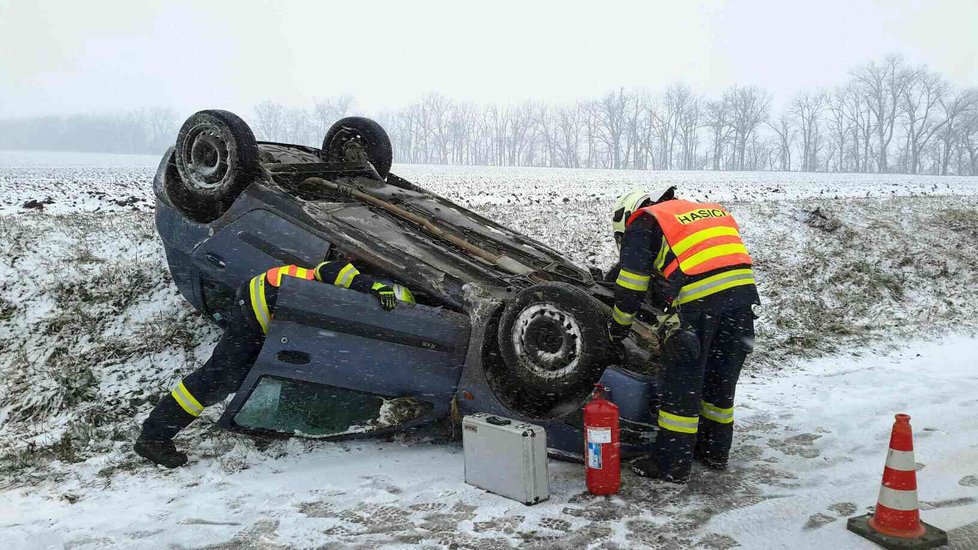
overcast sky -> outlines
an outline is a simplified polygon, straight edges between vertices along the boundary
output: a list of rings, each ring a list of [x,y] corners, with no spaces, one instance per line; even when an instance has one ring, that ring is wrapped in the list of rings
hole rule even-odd
[[[90,1],[0,0],[0,117],[92,111],[166,104],[183,112],[215,106],[250,114],[253,104],[265,98],[295,105],[309,105],[317,97],[353,93],[362,112],[402,106],[430,91],[477,102],[512,102],[527,98],[566,101],[593,96],[621,86],[659,88],[673,81],[685,81],[711,95],[734,83],[761,85],[783,102],[803,88],[836,86],[854,65],[897,51],[915,63],[926,63],[960,85],[978,86],[978,0],[841,0],[697,2],[692,0],[619,2],[604,1],[341,1]]]

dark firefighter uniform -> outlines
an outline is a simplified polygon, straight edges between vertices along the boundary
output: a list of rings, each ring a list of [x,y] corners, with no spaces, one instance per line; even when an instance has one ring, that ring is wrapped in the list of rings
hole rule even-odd
[[[238,388],[252,367],[261,349],[273,315],[279,287],[283,277],[287,276],[323,282],[349,289],[374,294],[385,310],[393,310],[398,299],[413,303],[414,299],[409,290],[399,285],[389,286],[358,271],[352,264],[338,261],[322,263],[312,270],[292,265],[273,268],[255,277],[241,287],[236,294],[237,307],[233,307],[228,317],[225,331],[205,364],[179,382],[172,392],[164,396],[145,421],[135,447],[137,453],[153,462],[172,468],[186,463],[187,456],[177,451],[172,442],[173,437],[201,414],[205,408],[223,400]]]
[[[752,350],[754,334],[752,304],[760,303],[751,268],[752,262],[733,216],[720,205],[697,203],[681,200],[667,200],[636,210],[627,221],[620,252],[620,270],[616,283],[616,302],[610,327],[613,342],[627,337],[653,276],[665,279],[670,306],[662,319],[663,353],[662,399],[658,415],[659,432],[650,458],[635,463],[634,469],[640,474],[675,482],[685,482],[689,476],[694,455],[713,468],[725,468],[732,440],[735,387],[746,356]]]

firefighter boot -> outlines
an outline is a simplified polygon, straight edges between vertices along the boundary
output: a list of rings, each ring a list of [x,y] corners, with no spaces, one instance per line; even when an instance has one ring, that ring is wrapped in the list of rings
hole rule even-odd
[[[722,471],[728,468],[728,456],[714,456],[705,450],[698,444],[694,449],[694,458],[710,469]]]
[[[147,418],[143,424],[141,433],[134,446],[135,453],[157,464],[170,468],[175,468],[181,466],[187,462],[187,455],[176,450],[172,440],[179,432],[193,421],[195,417],[187,412],[179,405],[171,394],[167,394],[160,401]]]
[[[675,472],[667,474],[663,474],[659,468],[657,459],[652,456],[646,456],[636,460],[631,463],[631,468],[633,472],[642,477],[663,481],[676,484],[686,484],[690,478],[690,472],[688,469],[684,472]]]
[[[693,453],[693,457],[709,468],[715,470],[726,470],[728,466],[728,460],[733,434],[733,423],[721,424],[704,419],[701,423]]]
[[[188,459],[187,455],[177,450],[172,440],[139,440],[135,441],[134,450],[137,454],[154,463],[169,468],[176,468],[182,466],[187,463]]]

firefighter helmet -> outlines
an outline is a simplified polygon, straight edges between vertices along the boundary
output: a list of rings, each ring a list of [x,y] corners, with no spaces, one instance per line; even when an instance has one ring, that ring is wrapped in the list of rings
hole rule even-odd
[[[641,208],[649,206],[656,203],[675,198],[675,186],[669,186],[656,191],[657,194],[652,195],[640,189],[635,189],[626,194],[619,197],[616,203],[612,218],[612,224],[614,235],[619,244],[626,227],[626,223],[635,211]]]
[[[616,240],[620,242],[621,237],[625,230],[627,221],[636,210],[652,203],[651,199],[648,193],[639,189],[635,189],[626,194],[619,197],[616,203],[612,218],[612,224],[613,230]]]

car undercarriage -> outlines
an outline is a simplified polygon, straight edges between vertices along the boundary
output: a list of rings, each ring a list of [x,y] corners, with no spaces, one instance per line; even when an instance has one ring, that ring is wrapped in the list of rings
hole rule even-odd
[[[583,449],[581,409],[595,383],[604,383],[621,412],[623,450],[627,453],[644,450],[654,433],[657,342],[648,325],[639,321],[623,357],[611,351],[606,330],[614,288],[544,244],[494,222],[389,172],[392,160],[389,139],[377,123],[357,117],[340,120],[328,131],[322,148],[256,141],[244,121],[225,111],[201,111],[186,121],[174,146],[164,156],[154,180],[157,226],[174,280],[186,300],[219,323],[226,317],[238,287],[263,270],[285,264],[312,266],[325,259],[351,261],[361,272],[410,287],[418,302],[386,313],[369,296],[310,281],[285,278],[261,354],[219,421],[224,428],[265,434],[333,438],[356,437],[424,425],[478,411],[533,421],[546,426],[551,452],[578,459]],[[651,319],[651,311],[643,311],[639,319]]]

